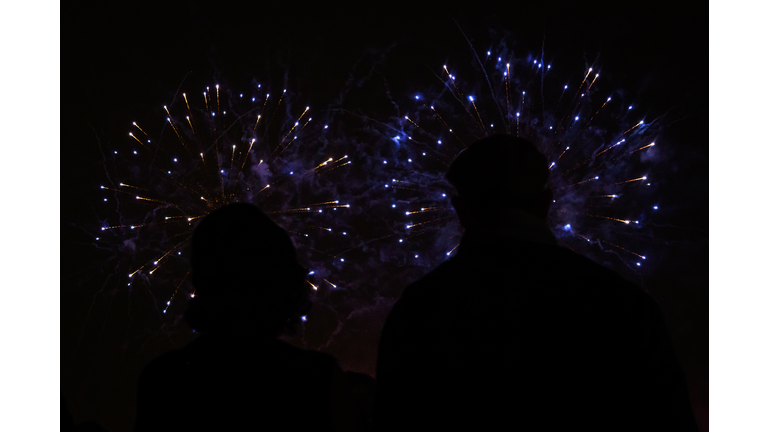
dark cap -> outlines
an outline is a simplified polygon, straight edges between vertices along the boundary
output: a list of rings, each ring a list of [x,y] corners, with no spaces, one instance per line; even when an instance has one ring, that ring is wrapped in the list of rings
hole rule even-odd
[[[530,141],[508,135],[496,135],[475,141],[457,156],[451,165],[446,176],[449,181],[455,188],[459,196],[476,206],[487,208],[512,208],[523,205],[539,196],[545,190],[549,176],[549,172],[546,159]]]

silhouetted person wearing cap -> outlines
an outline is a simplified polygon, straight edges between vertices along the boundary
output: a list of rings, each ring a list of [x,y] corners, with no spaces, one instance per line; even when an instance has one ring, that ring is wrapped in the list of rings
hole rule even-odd
[[[194,230],[191,243],[191,278],[196,291],[185,316],[187,323],[201,335],[186,346],[160,357],[147,366],[139,379],[136,431],[213,431],[258,430],[294,431],[327,430],[356,430],[355,415],[348,412],[350,391],[336,360],[327,354],[297,349],[277,338],[294,325],[309,309],[308,297],[310,288],[305,279],[307,272],[297,261],[294,247],[288,235],[255,206],[243,202],[223,207],[206,216]]]
[[[549,173],[545,157],[528,141],[502,134],[477,141],[457,156],[446,176],[458,192],[451,200],[465,232],[456,255],[404,290],[387,319],[380,340],[377,368],[376,422],[381,430],[608,430],[697,431],[689,401],[684,377],[673,350],[659,307],[649,295],[616,274],[559,245],[546,224],[552,193],[547,187]]]

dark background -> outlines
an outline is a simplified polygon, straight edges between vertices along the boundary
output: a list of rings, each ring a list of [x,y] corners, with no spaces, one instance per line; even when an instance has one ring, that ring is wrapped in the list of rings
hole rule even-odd
[[[688,378],[692,402],[702,430],[708,430],[708,106],[707,3],[684,7],[666,2],[640,3],[629,8],[592,3],[565,7],[504,2],[493,7],[476,2],[457,10],[440,5],[368,5],[350,9],[320,5],[257,3],[191,2],[176,7],[108,4],[77,6],[64,10],[62,24],[62,57],[61,360],[62,392],[76,421],[96,420],[111,431],[129,430],[133,423],[136,378],[144,364],[173,345],[167,340],[149,340],[140,350],[127,350],[126,343],[112,337],[122,311],[130,302],[129,295],[92,276],[100,257],[89,232],[96,222],[94,205],[103,175],[99,146],[123,140],[129,123],[170,101],[183,79],[226,79],[232,84],[249,82],[251,76],[267,76],[275,83],[287,76],[314,106],[324,106],[337,98],[355,64],[367,50],[390,53],[388,71],[393,89],[404,88],[423,64],[442,65],[456,49],[466,49],[466,43],[455,22],[483,52],[491,29],[509,32],[518,52],[539,52],[544,41],[544,52],[555,53],[561,65],[596,59],[627,89],[633,89],[652,115],[674,108],[682,119],[665,131],[665,141],[672,143],[664,196],[672,211],[654,233],[664,241],[664,257],[654,273],[645,278],[645,285],[666,311],[670,331]],[[369,328],[367,348],[354,353],[334,353],[344,366],[371,374],[379,328]],[[365,357],[365,361],[344,358]]]

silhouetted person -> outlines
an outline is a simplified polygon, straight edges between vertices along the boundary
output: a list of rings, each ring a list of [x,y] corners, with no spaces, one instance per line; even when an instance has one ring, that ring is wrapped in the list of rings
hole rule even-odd
[[[350,393],[342,372],[334,358],[326,354],[298,349],[278,339],[279,335],[294,325],[309,310],[308,296],[311,288],[305,279],[307,272],[297,261],[295,249],[288,235],[254,205],[239,203],[223,207],[206,216],[195,229],[191,242],[191,279],[196,291],[185,316],[189,324],[200,336],[188,345],[160,357],[147,366],[139,380],[136,431],[198,431],[273,430],[279,431],[350,430],[356,427],[348,410]]]
[[[458,192],[451,200],[465,232],[456,255],[404,290],[387,319],[380,340],[377,368],[376,421],[381,430],[650,430],[696,431],[683,374],[677,361],[658,305],[648,294],[607,269],[559,245],[546,224],[552,193],[547,187],[549,173],[545,157],[529,141],[504,135],[480,139],[457,156],[446,176]]]

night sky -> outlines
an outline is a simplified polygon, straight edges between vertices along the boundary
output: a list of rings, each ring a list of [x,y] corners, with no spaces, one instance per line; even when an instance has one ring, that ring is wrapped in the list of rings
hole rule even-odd
[[[233,88],[247,84],[254,76],[279,86],[286,80],[301,102],[319,110],[337,101],[354,70],[365,64],[386,76],[392,93],[410,93],[429,80],[425,65],[434,70],[468,48],[460,29],[482,50],[490,43],[490,29],[515,41],[515,53],[551,53],[557,65],[582,65],[596,60],[622,87],[637,94],[638,103],[652,118],[670,110],[680,121],[668,127],[663,134],[669,149],[664,165],[663,199],[670,210],[654,232],[662,258],[642,283],[666,311],[668,326],[687,377],[695,414],[703,430],[708,430],[708,164],[708,104],[707,3],[684,6],[669,2],[646,2],[622,11],[592,3],[582,6],[559,7],[516,5],[466,8],[374,6],[351,10],[313,4],[208,4],[193,1],[174,8],[127,4],[118,10],[111,5],[71,7],[62,21],[61,244],[61,388],[76,422],[94,420],[113,431],[129,431],[133,424],[136,379],[142,368],[157,355],[189,340],[190,334],[167,337],[139,312],[151,300],[106,280],[107,267],[116,265],[94,245],[93,232],[99,221],[100,184],[105,180],[100,150],[127,139],[128,126],[137,119],[163,115],[161,106],[171,100],[184,81],[194,88],[226,81]],[[336,337],[339,341],[328,349],[345,369],[373,374],[378,333],[388,310],[384,306],[361,310]],[[414,273],[405,270],[401,278],[388,279],[381,305],[390,305]],[[359,105],[372,112],[384,108],[352,100]],[[307,327],[308,348],[314,348],[309,320]]]

